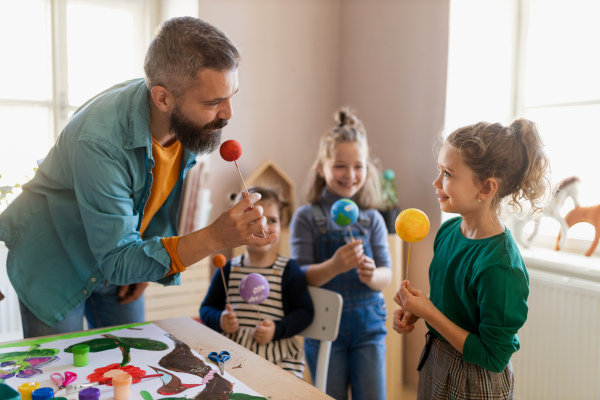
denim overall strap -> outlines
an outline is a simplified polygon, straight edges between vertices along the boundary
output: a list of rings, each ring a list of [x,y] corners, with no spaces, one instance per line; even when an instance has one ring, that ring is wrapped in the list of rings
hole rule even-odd
[[[331,229],[327,229],[327,219],[321,207],[317,204],[313,204],[311,208],[313,216],[313,221],[320,232],[320,236],[317,245],[315,262],[319,263],[331,258],[338,249],[347,243],[350,238],[347,227],[339,230]],[[338,292],[344,297],[344,302],[350,302],[352,298],[361,299],[369,298],[373,296],[377,296],[378,292],[374,291],[360,281],[356,268],[341,274],[339,274],[321,287]],[[362,220],[359,216],[359,223],[355,223],[350,226],[354,240],[362,239],[364,251],[367,256],[372,258],[373,256],[369,240],[369,234],[362,224],[368,224],[368,219],[363,216]]]
[[[319,204],[312,204],[311,209],[313,217],[313,222],[320,232],[321,235],[325,234],[325,233],[327,229],[327,221],[325,216]]]

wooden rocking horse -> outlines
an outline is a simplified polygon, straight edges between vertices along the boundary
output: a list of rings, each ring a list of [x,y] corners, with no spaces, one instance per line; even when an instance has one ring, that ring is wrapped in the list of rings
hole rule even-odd
[[[573,201],[576,208],[581,206],[578,199],[578,187],[580,183],[580,179],[576,176],[572,176],[559,181],[556,185],[548,202],[544,207],[542,212],[534,217],[531,212],[524,212],[515,216],[513,225],[514,237],[516,241],[527,249],[539,231],[539,227],[542,217],[550,217],[556,220],[560,225],[559,239],[557,241],[557,247],[559,240],[561,248],[565,244],[567,237],[567,232],[570,226],[560,214],[560,210],[569,196]],[[525,240],[522,239],[523,228],[530,221],[534,221],[534,229],[530,236]]]
[[[579,206],[568,212],[564,218],[569,228],[578,223],[586,222],[595,227],[595,237],[590,247],[584,255],[590,257],[593,253],[599,242],[600,238],[600,204],[588,207],[583,207]],[[562,228],[560,233],[559,231],[554,250],[559,250],[564,245],[564,241],[561,241]]]

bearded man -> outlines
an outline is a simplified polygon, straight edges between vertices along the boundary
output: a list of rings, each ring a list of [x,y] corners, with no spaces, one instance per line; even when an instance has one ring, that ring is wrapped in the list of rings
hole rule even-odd
[[[180,274],[189,266],[219,250],[248,244],[265,245],[274,242],[276,234],[265,238],[258,234],[266,223],[261,207],[251,207],[260,197],[257,193],[247,196],[207,227],[183,236],[177,236],[177,221],[185,178],[197,155],[214,151],[220,145],[221,131],[233,114],[231,101],[238,88],[239,52],[225,34],[215,27],[197,18],[181,17],[164,22],[148,49],[144,63],[145,79],[137,79],[118,84],[94,97],[77,110],[36,172],[35,177],[23,187],[23,191],[0,216],[0,236],[9,250],[6,270],[19,297],[24,338],[83,330],[84,315],[90,328],[109,326],[144,321],[143,291],[149,280],[168,285],[180,284]]]

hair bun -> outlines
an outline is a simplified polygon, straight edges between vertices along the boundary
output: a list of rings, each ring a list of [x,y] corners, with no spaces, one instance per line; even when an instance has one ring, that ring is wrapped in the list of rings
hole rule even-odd
[[[357,118],[351,110],[347,107],[344,107],[337,111],[334,117],[336,122],[338,123],[338,127],[349,126],[356,126],[358,122]]]

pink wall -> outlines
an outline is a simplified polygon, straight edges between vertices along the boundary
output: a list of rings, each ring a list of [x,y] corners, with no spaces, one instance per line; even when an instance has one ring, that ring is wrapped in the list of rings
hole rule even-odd
[[[224,30],[242,51],[243,59],[239,72],[240,90],[234,98],[234,117],[224,132],[224,139],[237,139],[245,150],[238,164],[246,177],[266,159],[273,159],[295,182],[300,196],[306,173],[315,156],[319,136],[332,125],[332,112],[342,104],[355,108],[367,127],[373,154],[380,159],[384,168],[393,168],[398,178],[400,207],[418,207],[428,214],[432,224],[431,233],[424,241],[411,245],[410,279],[414,286],[428,292],[427,268],[431,258],[433,238],[440,223],[440,212],[431,184],[437,171],[431,145],[444,123],[448,36],[449,0],[227,0],[199,0],[199,16]],[[208,184],[212,191],[213,220],[229,206],[225,198],[228,192],[239,190],[240,180],[235,167],[213,153]],[[421,323],[405,342],[405,381],[413,387],[417,382],[416,364],[424,341],[425,325]],[[295,204],[304,204],[303,198],[299,197]]]
[[[243,176],[249,176],[265,159],[272,159],[295,181],[298,193],[309,167],[315,157],[318,138],[330,125],[330,115],[339,102],[339,67],[340,39],[339,34],[340,2],[331,0],[280,1],[276,0],[229,0],[225,2],[216,0],[200,0],[199,17],[211,22],[226,32],[242,52],[242,61],[239,71],[239,92],[234,97],[234,116],[224,133],[223,139],[236,139],[242,144],[243,153],[238,163]],[[217,152],[211,156],[211,171],[208,184],[212,191],[212,221],[229,206],[224,197],[230,192],[240,190],[241,182],[235,166],[222,160]]]
[[[441,215],[432,184],[437,171],[432,145],[444,123],[448,38],[449,0],[344,0],[341,15],[341,102],[353,106],[364,121],[369,135],[372,154],[379,158],[383,167],[394,169],[397,177],[399,202],[402,209],[412,207],[421,209],[429,216],[431,223],[430,235],[422,241],[411,245],[409,278],[413,287],[429,292],[428,267],[432,257],[433,240],[439,226]],[[404,372],[406,383],[415,387],[418,381],[416,367],[424,342],[425,324],[420,322],[412,334],[406,336]]]

